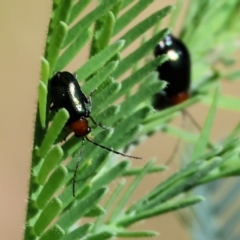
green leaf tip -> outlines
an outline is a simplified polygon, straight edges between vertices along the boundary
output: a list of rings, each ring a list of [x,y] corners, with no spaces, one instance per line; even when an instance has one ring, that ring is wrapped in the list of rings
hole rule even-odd
[[[107,47],[110,41],[112,35],[112,31],[115,23],[115,17],[111,11],[107,12],[95,23],[95,35],[92,43],[92,47],[90,52],[91,56],[95,55],[97,53]]]
[[[85,239],[90,240],[98,240],[102,239],[100,240],[105,240],[113,237],[117,235],[116,234],[114,231],[110,231],[106,230],[107,231],[102,231],[99,233],[97,233],[86,237],[88,238]]]
[[[98,205],[95,205],[89,212],[85,214],[85,217],[94,217],[99,216],[105,214],[106,211],[105,210],[102,206]]]
[[[34,230],[37,236],[40,236],[44,231],[47,227],[62,209],[62,203],[59,199],[54,197],[46,206],[41,213],[34,226]]]
[[[60,133],[65,126],[66,123],[69,117],[69,114],[67,110],[65,109],[60,109],[55,115],[53,119],[52,123],[48,130],[42,143],[39,149],[39,155],[43,157],[43,159],[52,146]]]
[[[188,206],[193,205],[200,202],[204,200],[204,198],[200,196],[192,196],[181,200],[175,201],[172,202],[172,201],[160,204],[158,204],[154,207],[148,210],[142,211],[141,210],[133,216],[127,216],[123,219],[118,222],[118,226],[126,227],[133,224],[134,223],[143,219],[149,218],[155,216],[172,211],[183,208]]]
[[[62,148],[58,145],[54,145],[47,154],[43,162],[37,177],[38,177],[38,182],[42,185],[46,182],[48,174],[56,167],[61,160],[63,156],[63,152]]]
[[[43,57],[41,57],[41,81],[47,85],[47,84],[49,77],[49,62]]]
[[[61,48],[62,45],[66,35],[67,35],[68,31],[68,25],[64,22],[60,21],[58,25],[51,39],[51,41],[47,50],[47,55],[46,57],[48,61],[50,66],[50,70],[49,71],[50,75],[54,75],[53,74],[55,70],[55,67]]]
[[[46,231],[39,239],[40,240],[50,240],[48,239],[55,240],[59,240],[64,238],[62,238],[65,234],[65,232],[60,226],[56,225],[54,226]]]
[[[62,185],[68,174],[68,172],[65,166],[60,165],[53,173],[49,178],[47,182],[44,186],[39,195],[36,202],[39,208],[41,209],[46,205],[49,200],[54,194]]]
[[[116,236],[118,237],[122,237],[137,238],[154,237],[158,236],[159,234],[158,232],[152,231],[134,231],[136,232],[132,231],[117,231]]]
[[[91,223],[87,223],[69,232],[62,238],[60,239],[63,240],[70,240],[84,238],[89,232],[90,234],[91,228],[92,230],[93,224]]]
[[[38,94],[39,98],[38,101],[39,113],[40,121],[42,128],[45,128],[46,126],[46,117],[47,101],[47,96],[48,92],[46,84],[44,82],[40,81],[39,83]]]

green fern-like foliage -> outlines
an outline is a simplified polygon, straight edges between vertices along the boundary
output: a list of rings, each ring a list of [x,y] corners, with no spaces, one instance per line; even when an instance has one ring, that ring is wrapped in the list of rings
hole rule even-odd
[[[207,56],[210,50],[214,51],[216,44],[215,39],[210,39],[206,50],[199,40],[199,36],[203,30],[199,27],[198,37],[194,37],[194,21],[199,21],[198,11],[203,1],[191,1],[188,17],[181,35],[183,39],[188,42],[194,61],[199,61],[197,56],[202,56],[203,70],[199,75],[194,69],[192,95],[188,101],[160,112],[155,112],[151,105],[151,97],[165,87],[165,82],[157,80],[156,67],[167,60],[166,55],[146,61],[159,41],[169,33],[169,29],[158,29],[158,23],[174,9],[171,5],[155,12],[123,34],[120,33],[154,0],[140,0],[135,2],[127,0],[101,0],[90,13],[82,17],[82,13],[91,1],[55,0],[53,4],[46,42],[44,57],[42,57],[41,74],[32,156],[31,176],[29,186],[29,197],[26,218],[25,239],[55,240],[92,239],[109,239],[114,236],[136,238],[157,236],[157,232],[145,230],[139,231],[129,231],[127,227],[141,220],[195,204],[203,200],[201,196],[183,194],[194,187],[219,178],[238,174],[240,167],[239,163],[232,166],[239,158],[237,131],[233,131],[225,141],[217,145],[209,142],[209,137],[218,102],[223,99],[217,87],[222,76],[220,72],[213,68],[215,62],[207,63]],[[83,91],[87,96],[94,90],[92,116],[101,122],[104,118],[104,125],[110,129],[93,128],[91,135],[94,141],[117,150],[131,148],[146,136],[162,129],[183,139],[195,143],[195,151],[188,164],[164,182],[159,184],[131,205],[128,201],[145,176],[154,172],[160,174],[166,167],[156,166],[154,161],[146,161],[146,165],[141,169],[131,168],[129,159],[118,161],[117,156],[105,150],[86,143],[80,156],[81,139],[69,134],[66,140],[65,125],[69,116],[67,109],[61,109],[57,112],[50,111],[50,97],[48,93],[48,83],[56,71],[67,70],[68,66],[88,43],[90,43],[89,60],[74,70]],[[181,110],[199,101],[210,102],[211,106],[201,134],[197,137],[186,131],[176,129],[167,122]],[[237,2],[232,0],[231,10],[224,18],[229,30],[220,36],[217,43],[224,44],[230,34],[232,40],[237,38],[234,19]],[[141,45],[121,59],[121,52],[137,39],[142,38],[144,33],[151,28],[155,29],[153,36],[144,38]],[[76,198],[72,193],[72,178],[76,163],[80,159],[80,164],[77,175]],[[122,195],[125,183],[122,178],[132,176],[133,180]],[[234,99],[228,96],[227,106],[237,106],[239,99]],[[224,48],[218,54],[214,61],[222,60],[226,53]],[[108,190],[112,180],[118,183],[115,189]],[[140,83],[142,87],[133,93],[132,88]],[[219,0],[215,7],[212,2],[211,9],[219,8]],[[80,220],[87,218],[90,221],[81,224]],[[209,14],[201,13],[208,21]],[[117,34],[121,36],[116,40],[112,41]],[[210,30],[218,32],[219,28]],[[229,73],[229,77],[237,74]],[[132,74],[127,75],[130,69]],[[117,81],[121,78],[122,82]]]

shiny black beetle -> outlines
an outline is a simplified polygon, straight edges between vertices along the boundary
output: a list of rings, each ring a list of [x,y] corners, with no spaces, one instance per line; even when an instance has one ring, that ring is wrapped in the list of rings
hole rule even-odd
[[[82,145],[80,151],[80,157],[81,155],[85,139],[95,145],[100,147],[104,149],[115,153],[129,158],[140,159],[142,158],[124,154],[116,151],[107,147],[101,145],[93,141],[86,136],[91,132],[91,128],[89,126],[87,118],[90,118],[94,124],[104,129],[107,129],[98,123],[90,116],[91,112],[92,105],[91,100],[91,96],[87,97],[82,91],[80,86],[75,76],[68,72],[57,72],[50,81],[50,86],[49,86],[51,109],[57,110],[63,108],[67,110],[70,116],[66,124],[67,127],[74,133],[76,137],[82,137]],[[73,196],[75,196],[75,189],[76,179],[80,158],[79,156],[74,172],[73,181]]]
[[[191,73],[191,61],[189,52],[186,46],[177,38],[170,34],[165,37],[155,48],[154,53],[155,57],[165,54],[167,54],[169,59],[157,68],[158,73],[159,75],[159,79],[166,81],[167,85],[165,89],[159,93],[154,96],[154,100],[153,104],[156,109],[163,109],[167,107],[181,103],[189,98],[189,93]]]

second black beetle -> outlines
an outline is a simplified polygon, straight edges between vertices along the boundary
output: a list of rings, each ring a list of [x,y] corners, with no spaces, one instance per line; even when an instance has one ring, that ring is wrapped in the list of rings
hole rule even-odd
[[[154,51],[155,57],[165,54],[167,55],[169,59],[157,68],[158,73],[159,75],[159,79],[166,81],[168,83],[165,89],[159,93],[155,95],[154,102],[154,107],[159,110],[170,106],[178,104],[184,101],[189,98],[189,93],[191,73],[191,61],[189,52],[186,46],[177,38],[170,34],[166,36],[163,40],[159,42]]]
[[[91,119],[95,125],[105,129],[101,124],[99,124],[90,116],[91,112],[92,105],[90,96],[88,97],[83,93],[77,80],[74,75],[68,72],[57,72],[53,77],[50,82],[50,95],[51,109],[57,110],[63,108],[67,110],[70,116],[66,124],[75,135],[77,137],[82,137],[82,144],[80,154],[81,155],[85,139],[95,145],[100,147],[104,149],[129,158],[141,159],[142,158],[124,154],[116,151],[92,141],[86,136],[91,132],[91,128],[89,126],[87,118]],[[73,196],[75,196],[75,187],[77,172],[80,160],[79,157],[75,169],[73,179]]]
[[[183,102],[189,98],[189,93],[191,74],[191,60],[189,52],[187,48],[183,42],[175,37],[171,34],[168,34],[155,48],[154,53],[155,57],[165,54],[167,55],[169,59],[157,68],[159,79],[167,82],[167,85],[165,89],[155,95],[153,101],[153,105],[155,109],[160,110],[176,105]],[[174,148],[172,153],[168,159],[165,164],[169,165],[178,149],[180,141],[178,140]],[[196,126],[196,122],[193,119],[190,114],[188,115]],[[186,110],[183,110],[184,115],[188,113]]]

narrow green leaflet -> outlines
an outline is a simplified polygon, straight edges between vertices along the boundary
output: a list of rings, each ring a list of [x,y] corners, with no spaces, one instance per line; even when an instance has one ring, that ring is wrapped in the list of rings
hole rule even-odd
[[[145,88],[141,89],[135,94],[128,98],[121,104],[121,108],[119,113],[117,117],[119,118],[122,117],[126,116],[134,110],[132,109],[137,109],[137,108],[140,104],[146,100],[151,99],[152,96],[156,93],[162,89],[162,82],[152,82],[154,83],[150,84]]]
[[[135,140],[136,142],[138,138],[137,137],[140,133],[142,129],[141,125],[137,125],[125,133],[125,135],[119,135],[117,139],[114,139],[113,144],[112,142],[114,148],[117,149],[123,148],[123,146],[127,146],[127,148],[131,146],[132,142],[133,144]],[[137,158],[142,157],[140,156],[136,156]],[[142,159],[138,159],[136,160],[140,160]]]
[[[165,29],[161,31],[152,38],[146,42],[136,50],[130,54],[125,58],[121,61],[118,67],[115,72],[114,71],[113,77],[117,79],[119,77],[129,69],[136,64],[136,62],[140,61],[148,52],[152,51],[152,50],[165,35],[167,35],[169,31],[166,29]]]
[[[49,64],[47,60],[43,57],[41,57],[41,82],[42,82],[46,85],[48,81],[49,77]]]
[[[192,196],[194,197],[189,197],[182,200],[179,200],[175,202],[171,203],[160,204],[154,208],[153,208],[149,210],[137,213],[133,216],[127,216],[118,222],[118,225],[124,227],[128,226],[134,223],[143,219],[149,218],[155,216],[168,212],[172,211],[189,206],[200,202],[204,200],[204,198],[200,196]]]
[[[81,50],[91,38],[92,37],[92,33],[91,29],[87,29],[87,30],[83,32],[81,36],[77,37],[64,51],[58,59],[56,65],[55,69],[58,71],[62,69],[68,65],[79,53]]]
[[[98,240],[102,239],[100,240],[110,239],[110,238],[115,236],[116,235],[114,231],[113,230],[111,231],[103,231],[99,233],[88,236],[84,239],[89,240]]]
[[[121,162],[109,170],[103,173],[102,176],[98,177],[97,179],[92,182],[91,192],[90,193],[95,191],[99,188],[103,187],[110,183],[115,179],[121,175],[126,169],[129,165],[129,162],[127,161],[123,161]]]
[[[76,201],[76,204],[75,204],[68,209],[68,211],[63,214],[58,221],[57,224],[63,228],[65,230],[66,230],[72,226],[76,221],[86,213],[89,212],[92,207],[92,205],[98,202],[105,193],[106,192],[106,188],[101,188],[96,191],[91,195],[86,198],[82,199]]]
[[[105,214],[99,216],[95,222],[94,229],[93,227],[92,233],[96,233],[99,232],[102,226],[103,220],[105,216],[109,211],[112,205],[119,196],[120,192],[121,193],[126,182],[126,181],[122,179],[119,183],[117,187],[114,190],[112,194],[108,200],[107,201],[104,207],[105,209]]]
[[[120,11],[121,11],[123,0],[119,0],[118,2],[111,10],[115,18],[116,20]]]
[[[224,144],[225,146],[230,143],[233,139],[238,137],[240,132],[240,123],[237,124],[237,125],[230,134],[227,138],[226,140],[225,138]]]
[[[191,175],[187,178],[183,178],[171,185],[169,188],[162,192],[159,192],[154,198],[150,199],[148,197],[148,202],[147,202],[137,210],[137,212],[141,212],[146,210],[150,210],[159,205],[159,204],[167,201],[181,193],[189,191],[191,189],[199,184],[200,184],[202,178],[203,178],[210,172],[214,169],[219,166],[219,165],[222,161],[222,158],[218,157],[216,157],[204,163],[198,170],[198,171]]]
[[[110,96],[111,101],[115,101],[116,100],[122,96],[127,92],[132,89],[132,87],[136,85],[138,82],[140,85],[141,81],[145,80],[145,77],[148,75],[157,68],[157,66],[161,65],[163,62],[167,60],[167,57],[165,56],[161,56],[147,63],[141,68],[122,81],[122,86],[120,90],[115,94]]]
[[[77,240],[85,236],[90,232],[93,225],[94,224],[88,223],[85,224],[70,232],[62,238],[60,239],[63,240]]]
[[[153,2],[153,0],[139,0],[135,5],[121,16],[117,21],[115,25],[114,32],[113,31],[113,36],[120,32],[123,28],[124,28],[133,20]]]
[[[68,23],[69,18],[70,14],[73,4],[74,0],[70,0],[68,1],[61,1],[61,4],[58,3],[58,11],[56,11],[54,16],[53,21],[55,21],[55,25],[51,27],[57,27],[58,23],[61,21]]]
[[[46,205],[49,200],[54,194],[63,184],[65,179],[66,179],[68,172],[65,166],[60,165],[52,174],[49,178],[47,182],[44,186],[39,194],[37,199],[36,202],[39,208],[41,209]]]
[[[51,125],[48,130],[47,134],[46,134],[41,146],[40,145],[39,152],[39,153],[41,157],[45,157],[45,156],[52,146],[60,133],[64,127],[66,122],[69,117],[69,113],[64,109],[60,109],[55,115]]]
[[[116,234],[117,237],[121,237],[126,238],[126,237],[131,238],[142,238],[151,237],[155,237],[159,235],[159,233],[154,231],[138,231],[134,232],[128,231],[118,231]]]
[[[111,143],[111,146],[119,146],[119,148],[122,144],[122,141],[125,141],[126,135],[130,130],[135,128],[137,127],[136,124],[138,124],[150,113],[151,109],[149,107],[145,107],[140,109],[128,117],[123,119],[114,129],[114,135],[111,135],[111,136],[108,140],[109,143]]]
[[[121,87],[121,84],[116,82],[111,81],[114,82],[111,84],[98,94],[96,94],[93,98],[93,104],[95,103],[99,103],[97,104],[96,104],[94,110],[92,111],[93,115],[100,111],[109,107],[110,103],[111,103],[110,98],[111,94],[114,94],[118,92]]]
[[[195,148],[193,152],[193,156],[190,158],[193,160],[197,160],[200,156],[204,154],[207,144],[209,140],[210,134],[214,119],[215,113],[216,113],[219,96],[219,89],[217,88],[213,97],[213,101],[210,109],[206,120],[204,124],[203,128],[201,132],[198,140],[195,146]]]
[[[124,39],[126,42],[125,46],[124,44],[124,49],[128,46],[135,40],[141,36],[150,28],[156,24],[156,22],[160,21],[168,14],[172,11],[173,7],[172,6],[168,6],[156,12],[149,17],[145,19],[141,22],[139,23],[130,30],[127,33],[120,37],[120,39]]]
[[[40,215],[34,226],[34,230],[38,237],[39,236],[44,232],[44,231],[47,227],[62,209],[62,204],[60,200],[58,198],[54,197],[47,205],[43,210]]]
[[[75,24],[69,31],[68,35],[63,45],[63,47],[65,47],[76,38],[79,36],[88,28],[100,17],[105,13],[111,9],[118,1],[116,0],[105,0],[96,8],[87,15],[82,19]]]
[[[131,169],[127,169],[123,174],[123,176],[135,176],[139,175],[142,170],[142,168],[129,168]],[[161,166],[153,166],[153,167],[149,169],[147,173],[156,173],[161,172],[167,170],[167,166],[163,165]]]
[[[95,33],[92,44],[90,52],[90,55],[93,56],[108,46],[112,35],[112,31],[115,23],[115,17],[111,11],[104,13],[106,14],[95,23]]]
[[[63,151],[61,147],[57,145],[55,146],[53,146],[47,154],[43,162],[39,172],[37,176],[38,182],[42,185],[46,182],[48,174],[56,167],[61,160],[63,155]]]
[[[119,62],[117,61],[114,61],[110,62],[95,75],[90,79],[86,82],[85,83],[82,87],[84,93],[88,95],[95,90],[112,74],[117,67]]]
[[[122,10],[135,1],[133,0],[122,0],[121,10]]]
[[[112,129],[112,125],[115,121],[115,117],[118,113],[120,108],[120,106],[113,105],[109,107],[100,113],[98,115],[98,119],[104,119],[103,125],[106,126],[108,126],[109,129]],[[97,129],[94,131],[97,133],[103,130]]]
[[[120,217],[122,212],[123,212],[124,207],[137,187],[145,176],[149,169],[151,169],[154,164],[154,161],[150,161],[143,167],[141,172],[136,177],[125,193],[123,197],[121,198],[116,207],[109,221],[110,224]]]
[[[50,75],[52,75],[56,69],[55,66],[58,59],[63,42],[67,34],[68,30],[68,25],[64,22],[60,21],[58,25],[52,36],[51,41],[49,45],[47,57],[47,59],[49,63],[49,71]]]
[[[225,95],[221,95],[219,99],[218,106],[219,107],[228,110],[230,110],[239,112],[240,110],[240,98],[233,96]],[[210,95],[203,98],[203,103],[210,105],[212,101],[212,95],[211,97]]]
[[[224,155],[222,162],[221,166],[220,166],[212,171],[200,181],[200,184],[204,184],[221,178],[230,177],[239,176],[240,172],[239,155],[239,151],[236,149],[235,151],[231,151],[226,158]]]
[[[171,29],[175,29],[174,28],[177,22],[177,20],[179,16],[180,12],[182,9],[183,4],[183,0],[177,0],[175,4],[175,6],[173,10],[174,10],[170,17],[169,26]]]
[[[72,8],[72,9],[69,19],[68,23],[71,24],[83,11],[89,4],[92,1],[88,0],[78,0],[77,4],[76,2],[75,4]]]
[[[120,51],[123,46],[125,42],[124,40],[121,40],[109,46],[94,56],[87,62],[81,67],[76,71],[77,75],[79,76],[77,80],[81,81],[85,79],[95,72],[100,68],[104,66],[108,60],[110,60],[116,53]]]
[[[38,95],[39,97],[38,102],[39,112],[40,120],[42,128],[45,128],[46,124],[46,117],[47,101],[47,93],[48,95],[47,87],[41,80],[39,84],[38,91],[39,92]]]
[[[45,57],[48,58],[54,48],[56,37],[55,33],[59,31],[59,30],[56,29],[59,27],[59,23],[63,22],[67,23],[69,18],[69,17],[73,2],[73,0],[65,1],[61,1],[53,1],[52,11],[52,15],[50,21],[48,31],[46,42],[45,51]]]
[[[144,204],[145,201],[148,201],[148,199],[152,199],[158,196],[159,193],[164,192],[172,186],[176,184],[178,182],[185,178],[187,178],[197,172],[200,167],[203,164],[199,161],[197,163],[197,161],[187,165],[187,166],[176,173],[163,182],[158,185],[149,193],[140,200],[131,206],[127,211],[127,213],[133,212],[136,211],[137,208],[141,208],[141,205]]]
[[[96,217],[104,214],[105,213],[105,209],[100,205],[95,205],[89,212],[85,214],[85,217]]]
[[[46,231],[39,239],[40,240],[50,240],[48,239],[55,240],[60,240],[60,239],[62,240],[65,233],[62,228],[61,228],[57,225],[54,226]]]
[[[182,129],[179,128],[171,124],[166,124],[168,125],[164,126],[163,132],[167,132],[167,133],[172,135],[176,137],[176,138],[180,138],[182,140],[190,143],[195,142],[197,141],[198,137],[196,134],[186,130]]]

